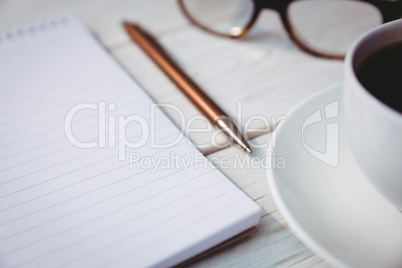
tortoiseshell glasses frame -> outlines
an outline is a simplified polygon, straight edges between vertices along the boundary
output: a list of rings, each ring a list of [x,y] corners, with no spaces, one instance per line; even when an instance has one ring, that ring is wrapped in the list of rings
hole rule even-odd
[[[178,0],[179,6],[184,14],[191,23],[203,30],[215,35],[227,38],[236,39],[244,37],[247,33],[255,24],[260,14],[263,9],[271,9],[278,12],[285,29],[290,37],[301,50],[314,56],[330,59],[344,60],[345,55],[334,55],[316,50],[307,44],[297,35],[296,31],[292,26],[289,16],[289,7],[292,2],[302,0],[249,0],[253,2],[253,12],[249,20],[239,32],[235,34],[225,34],[214,31],[197,21],[186,8],[184,0]],[[384,23],[401,18],[402,10],[402,1],[400,0],[391,1],[377,0],[354,0],[357,1],[369,3],[376,7],[380,12],[382,16],[382,23]]]

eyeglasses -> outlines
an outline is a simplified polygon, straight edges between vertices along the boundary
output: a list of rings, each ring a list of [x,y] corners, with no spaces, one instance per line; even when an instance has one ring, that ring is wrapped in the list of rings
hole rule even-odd
[[[401,18],[402,0],[326,0],[178,0],[180,8],[188,19],[196,26],[210,33],[224,37],[236,39],[244,36],[254,26],[261,11],[266,8],[276,10],[279,14],[282,22],[291,39],[304,51],[314,56],[343,60],[347,50],[356,38],[368,30],[383,23]]]

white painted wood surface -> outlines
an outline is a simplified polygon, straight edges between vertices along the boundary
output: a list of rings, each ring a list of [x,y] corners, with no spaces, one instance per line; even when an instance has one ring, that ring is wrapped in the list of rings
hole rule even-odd
[[[155,34],[168,51],[223,109],[236,118],[236,108],[239,101],[242,105],[241,124],[254,115],[262,115],[272,123],[272,116],[279,117],[284,115],[299,102],[314,93],[342,81],[342,62],[318,59],[301,52],[289,39],[276,13],[272,11],[264,11],[255,28],[246,39],[237,41],[221,39],[203,32],[190,25],[183,16],[174,0],[52,0],[0,0],[0,29],[6,29],[11,26],[58,14],[73,13],[91,30],[104,46],[145,89],[157,102],[173,104],[181,108],[187,118],[200,114],[163,74],[126,35],[121,25],[123,19],[138,22],[150,31]],[[184,264],[184,266],[203,267],[328,267],[327,263],[311,251],[291,233],[274,203],[268,187],[265,168],[260,166],[255,168],[227,167],[221,165],[221,171],[264,208],[264,215],[259,225],[254,229]],[[218,150],[209,147],[201,150],[213,160],[227,158],[232,161],[237,155],[244,156],[243,152],[234,147]],[[199,145],[209,141],[211,133],[189,135]],[[268,144],[271,134],[265,134],[252,141],[261,144]],[[266,149],[257,149],[252,157],[260,159],[266,155]],[[173,111],[167,111],[178,125],[177,116]],[[196,127],[205,128],[202,122],[194,122]],[[262,128],[261,121],[254,124]]]

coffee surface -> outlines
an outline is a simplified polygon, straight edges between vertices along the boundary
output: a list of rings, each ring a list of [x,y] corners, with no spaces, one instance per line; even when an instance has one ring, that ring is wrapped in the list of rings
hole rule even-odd
[[[402,113],[402,40],[379,48],[377,49],[362,60],[355,70],[357,77],[362,84],[371,94],[384,103],[394,109]]]

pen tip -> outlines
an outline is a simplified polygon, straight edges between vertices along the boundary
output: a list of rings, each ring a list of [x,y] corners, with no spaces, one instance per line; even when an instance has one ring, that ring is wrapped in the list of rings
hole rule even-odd
[[[251,149],[249,147],[245,147],[245,151],[248,153],[252,153]]]

